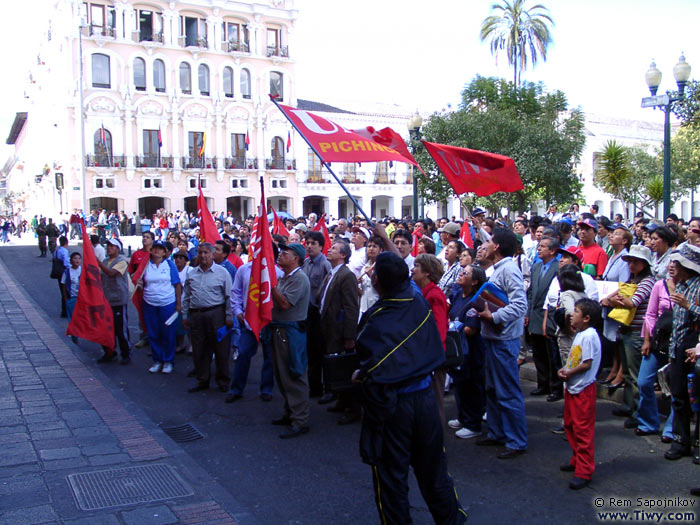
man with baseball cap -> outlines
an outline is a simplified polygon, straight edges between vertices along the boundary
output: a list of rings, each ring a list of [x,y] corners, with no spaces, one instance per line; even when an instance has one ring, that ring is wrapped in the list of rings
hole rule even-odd
[[[579,247],[583,253],[583,261],[584,267],[589,264],[595,266],[595,274],[596,278],[600,279],[605,271],[608,260],[606,252],[594,241],[598,231],[598,224],[597,219],[589,218],[578,221],[580,246]]]
[[[443,263],[443,265],[447,265],[445,254],[449,242],[453,240],[459,240],[459,236],[461,228],[456,222],[449,222],[437,230],[440,236],[440,240],[443,247],[440,251],[437,256]]]
[[[127,258],[121,254],[122,244],[118,237],[107,240],[106,252],[107,256],[104,261],[98,259],[97,262],[103,274],[102,283],[105,296],[111,307],[113,316],[115,338],[119,345],[121,356],[121,364],[125,365],[130,363],[130,348],[128,327],[127,308],[129,297],[129,277],[128,270],[129,262]],[[104,355],[98,359],[97,363],[105,363],[111,361],[116,355],[114,350],[103,347]]]
[[[354,273],[356,277],[359,277],[367,261],[365,246],[371,235],[368,229],[362,226],[357,226],[352,229],[352,237],[351,246],[353,249],[349,262],[347,265],[350,270]]]

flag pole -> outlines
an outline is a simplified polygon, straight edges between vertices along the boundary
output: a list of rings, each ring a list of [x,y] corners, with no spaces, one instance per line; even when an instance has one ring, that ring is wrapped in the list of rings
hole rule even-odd
[[[325,167],[348,196],[356,208],[366,219],[370,227],[372,226],[372,222],[369,216],[364,211],[357,201],[347,188],[331,168],[330,163],[325,162],[319,153],[294,123],[279,106],[279,104],[274,96],[270,94],[270,99],[288,120],[292,126],[304,140],[310,148],[322,163],[323,167]]]

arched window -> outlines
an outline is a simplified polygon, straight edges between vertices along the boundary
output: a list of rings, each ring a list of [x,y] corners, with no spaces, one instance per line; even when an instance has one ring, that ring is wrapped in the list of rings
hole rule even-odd
[[[111,88],[110,62],[110,57],[107,55],[96,53],[92,55],[92,86],[102,88]]]
[[[166,80],[165,67],[164,62],[160,59],[155,59],[153,66],[153,78],[154,86],[157,92],[165,92],[166,86]]]
[[[146,91],[146,66],[145,62],[143,58],[138,57],[134,59],[133,68],[134,85],[136,90],[141,91]]]
[[[94,144],[95,166],[112,166],[112,142],[111,133],[103,127],[99,127],[94,134]]]
[[[284,140],[280,137],[275,137],[272,139],[271,164],[270,169],[284,169]]]
[[[251,85],[250,74],[247,69],[241,69],[240,87],[242,96],[245,99],[251,99]]]
[[[233,83],[233,68],[226,66],[223,71],[223,89],[225,96],[231,98],[234,96]]]
[[[274,71],[270,73],[270,94],[274,95],[278,95],[278,100],[283,100],[283,74],[279,72],[274,72]]]
[[[180,88],[183,94],[191,94],[191,68],[189,64],[185,62],[182,62],[179,67]]]
[[[198,83],[200,94],[206,96],[210,95],[209,70],[208,66],[204,64],[200,64],[198,68]]]

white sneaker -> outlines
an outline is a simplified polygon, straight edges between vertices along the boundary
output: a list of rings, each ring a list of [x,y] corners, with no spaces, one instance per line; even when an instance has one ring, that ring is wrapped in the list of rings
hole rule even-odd
[[[173,364],[169,362],[164,364],[162,369],[162,373],[167,374],[168,374],[172,373],[173,369]]]
[[[467,428],[462,428],[455,433],[456,436],[461,439],[467,439],[475,437],[481,435],[479,434],[481,433],[472,431]]]
[[[163,365],[161,364],[163,363],[156,362],[149,368],[149,372],[152,373],[159,373]]]
[[[487,420],[487,413],[486,411],[482,417],[482,421],[486,422]]]
[[[460,429],[462,428],[462,424],[461,423],[458,419],[448,420],[448,427],[454,429]]]

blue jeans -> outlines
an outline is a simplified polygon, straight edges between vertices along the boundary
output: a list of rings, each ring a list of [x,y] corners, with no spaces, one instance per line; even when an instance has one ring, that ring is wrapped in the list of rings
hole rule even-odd
[[[657,432],[660,428],[660,421],[656,396],[654,389],[654,384],[656,380],[658,371],[664,363],[654,354],[650,352],[649,356],[643,357],[638,375],[638,384],[640,395],[639,405],[637,411],[638,429],[649,432]],[[662,433],[669,437],[673,437],[672,428],[673,412],[671,407],[671,412]]]
[[[148,338],[152,351],[152,355],[154,362],[165,363],[172,363],[174,359],[176,344],[176,329],[175,322],[166,327],[165,322],[175,311],[176,302],[163,306],[153,306],[144,301],[142,307]]]
[[[230,390],[231,394],[242,395],[246,385],[252,358],[257,352],[258,342],[253,332],[244,326],[240,326],[240,335],[238,343],[238,357],[235,362],[232,384]],[[274,379],[271,359],[268,345],[263,345],[263,364],[261,372],[260,391],[261,394],[272,394],[274,383]]]
[[[503,341],[499,340],[482,338],[484,345],[486,380],[487,414],[488,437],[505,443],[506,447],[512,449],[523,450],[527,448],[527,430],[524,399],[519,381],[519,373],[517,360],[520,349],[520,338]]]

